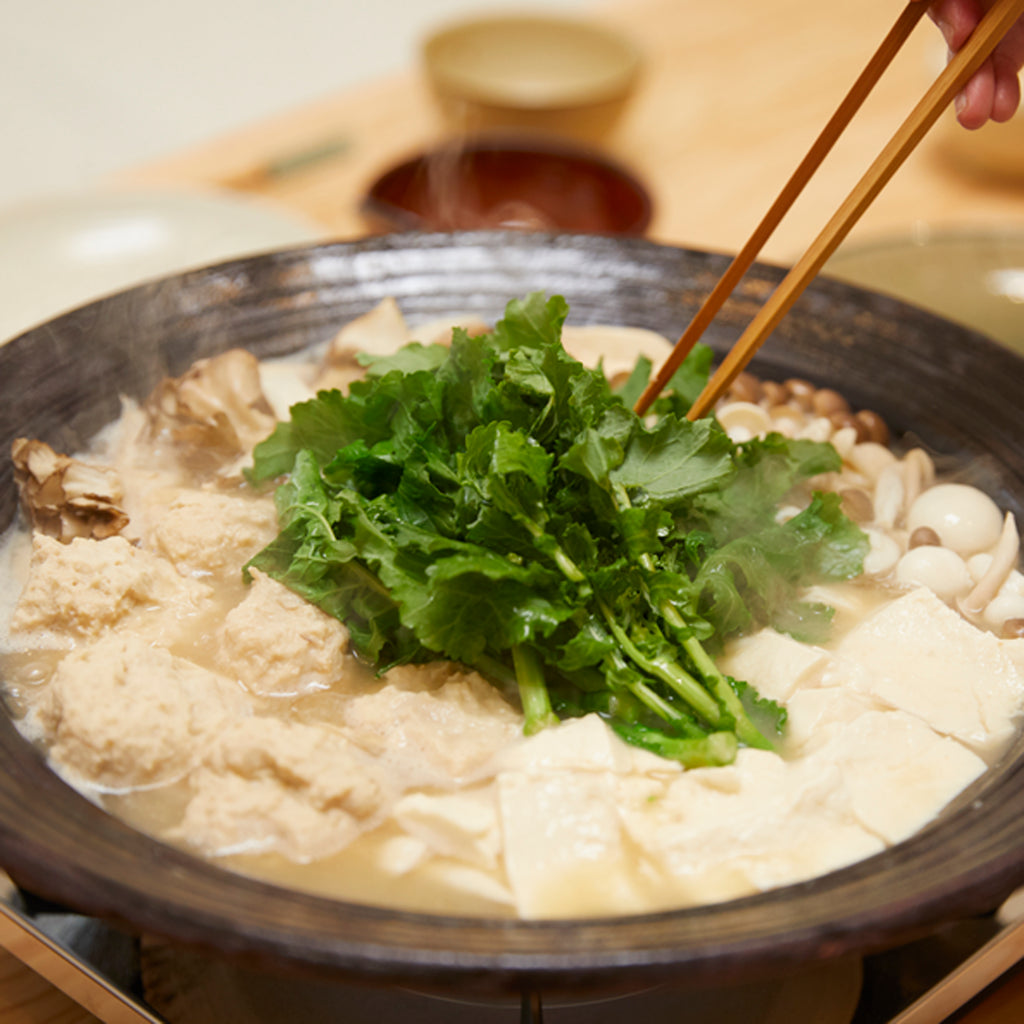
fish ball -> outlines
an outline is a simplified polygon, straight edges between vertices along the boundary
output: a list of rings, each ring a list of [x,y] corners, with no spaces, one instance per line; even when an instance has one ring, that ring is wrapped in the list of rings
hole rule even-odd
[[[966,557],[991,548],[999,540],[1003,523],[1003,515],[994,501],[976,488],[965,484],[948,483],[937,485],[925,491],[915,500],[908,513],[907,526],[911,532],[920,527],[929,527],[937,533],[943,545]]]
[[[896,567],[896,578],[899,583],[907,587],[920,586],[926,587],[947,603],[951,603],[968,592],[974,583],[963,558],[948,548],[927,545],[914,548],[903,555]]]

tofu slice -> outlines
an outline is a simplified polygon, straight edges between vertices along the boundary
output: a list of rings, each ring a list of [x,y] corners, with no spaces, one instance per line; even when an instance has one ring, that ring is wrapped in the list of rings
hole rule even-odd
[[[514,770],[532,774],[566,771],[612,772],[618,774],[634,774],[677,775],[683,770],[678,763],[626,743],[595,713],[575,719],[571,719],[519,740],[500,751],[495,758],[494,765],[497,770]]]
[[[500,849],[500,837],[497,808],[492,786],[483,786],[459,792],[441,793],[414,792],[401,797],[392,808],[392,816],[405,833],[422,841],[431,854],[450,858],[490,869],[498,864]]]
[[[498,798],[505,845],[505,866],[519,914],[526,918],[576,916],[600,907],[600,913],[634,913],[648,907],[637,872],[637,863],[624,834],[617,804],[624,797],[622,780],[610,773],[566,773],[532,774],[516,771],[502,772],[497,779]],[[658,783],[648,782],[648,786],[658,789]]]
[[[803,690],[793,695],[787,704],[787,717],[783,753],[790,758],[803,757],[829,743],[836,733],[867,712],[880,710],[887,707],[868,693],[843,687],[830,686]]]
[[[770,628],[766,628],[732,642],[719,662],[719,667],[727,674],[752,684],[763,697],[785,703],[799,689],[820,684],[821,677],[829,661],[829,653],[815,646],[801,643]]]
[[[986,762],[958,741],[937,734],[917,716],[900,711],[886,710],[863,713],[843,727],[831,730],[831,738],[817,748],[806,761],[810,771],[838,766],[844,790],[858,822],[889,844],[899,842],[931,821],[950,801],[986,770]]]
[[[632,807],[627,813],[627,828],[634,843],[659,869],[679,905],[710,903],[810,878],[879,852],[884,846],[880,839],[863,827],[851,810],[839,771],[834,767],[791,763],[770,752],[744,748],[731,767],[689,771],[671,783],[663,799]]]
[[[838,660],[826,675],[826,682],[841,683],[844,679],[888,706],[914,714],[938,732],[957,739],[984,755],[997,753],[1015,733],[1018,712],[1024,697],[1024,678],[999,639],[972,626],[927,589],[920,588],[888,604],[844,637],[837,647]]]

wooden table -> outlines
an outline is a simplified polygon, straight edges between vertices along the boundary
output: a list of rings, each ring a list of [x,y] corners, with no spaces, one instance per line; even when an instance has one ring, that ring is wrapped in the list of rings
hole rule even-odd
[[[637,41],[647,60],[638,91],[604,148],[637,173],[652,193],[655,209],[649,237],[666,242],[734,252],[746,239],[894,20],[900,0],[860,0],[855,8],[812,0],[721,0],[704,4],[674,0],[622,0],[596,9],[595,15]],[[146,167],[130,169],[119,178],[126,183],[242,189],[312,218],[332,237],[352,239],[368,232],[359,201],[375,177],[394,162],[450,137],[418,68],[404,74],[323,100]],[[946,123],[926,138],[853,231],[851,241],[927,228],[1024,224],[1024,181],[985,180],[962,172],[949,154],[951,137],[963,145],[971,135]],[[780,262],[791,261],[816,234],[921,95],[939,68],[943,49],[937,30],[929,22],[920,26],[763,253]],[[266,173],[282,161],[295,165],[290,174]],[[318,160],[304,158],[334,150],[334,155]]]
[[[620,0],[594,9],[594,16],[620,29],[644,50],[646,63],[641,85],[625,114],[601,145],[644,180],[653,197],[654,215],[648,236],[657,241],[734,252],[746,239],[895,18],[900,0],[861,0],[855,5],[806,0],[714,0],[702,4],[677,0]],[[133,185],[213,187],[241,190],[321,224],[325,237],[344,239],[365,235],[370,228],[360,211],[361,198],[376,175],[396,161],[448,138],[448,132],[417,68],[407,73],[330,97],[147,166],[126,170],[117,181]],[[926,230],[983,226],[1024,227],[1024,182],[966,173],[953,155],[969,138],[947,124],[939,127],[919,147],[850,235],[850,243]],[[765,258],[788,263],[811,241],[937,73],[942,48],[936,29],[925,23],[916,33],[764,251]],[[94,1020],[5,954],[0,953],[0,1016],[6,1024],[50,1024]],[[1001,1024],[1024,1019],[1024,975],[1017,976],[961,1019],[969,1024]]]

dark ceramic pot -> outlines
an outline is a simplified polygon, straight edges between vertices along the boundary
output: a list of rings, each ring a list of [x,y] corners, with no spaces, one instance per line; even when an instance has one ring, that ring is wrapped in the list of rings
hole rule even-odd
[[[891,945],[947,919],[990,909],[1024,880],[1024,742],[1018,740],[1005,758],[924,831],[886,852],[809,882],[714,906],[628,918],[540,923],[439,917],[333,901],[236,876],[129,829],[69,789],[0,714],[0,862],[22,886],[79,911],[257,964],[326,975],[500,992],[532,987],[547,991],[638,986],[670,978],[681,984],[719,983]],[[157,281],[91,304],[23,335],[0,350],[0,448],[21,434],[42,438],[61,450],[74,450],[118,413],[118,394],[142,396],[166,373],[179,374],[194,360],[237,344],[269,357],[325,340],[345,321],[392,295],[412,320],[455,311],[497,317],[507,300],[537,289],[566,296],[573,321],[629,323],[677,336],[726,266],[725,256],[592,236],[511,233],[393,236],[260,256]],[[767,378],[799,376],[840,389],[857,407],[870,407],[935,450],[987,470],[986,485],[999,503],[1020,515],[1024,496],[1024,361],[977,335],[899,302],[826,280],[813,283],[762,350],[756,368]],[[719,352],[729,346],[783,273],[759,265],[748,276],[706,337]],[[0,527],[10,524],[17,507],[10,462],[0,466]]]

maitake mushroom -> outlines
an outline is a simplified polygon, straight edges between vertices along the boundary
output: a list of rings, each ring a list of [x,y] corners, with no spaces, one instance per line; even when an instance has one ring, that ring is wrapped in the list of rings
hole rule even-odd
[[[56,452],[43,441],[19,438],[12,443],[12,457],[22,505],[34,528],[63,542],[79,537],[103,539],[116,535],[127,525],[129,517],[118,505],[123,499],[121,481],[116,471],[108,467],[89,464]]]
[[[253,446],[268,435],[275,425],[274,412],[262,389],[258,361],[252,353],[241,349],[233,349],[215,357],[198,360],[182,377],[165,379],[153,390],[145,405],[153,435],[165,434],[178,443],[192,448],[205,459],[217,462],[236,459],[250,451]]]

